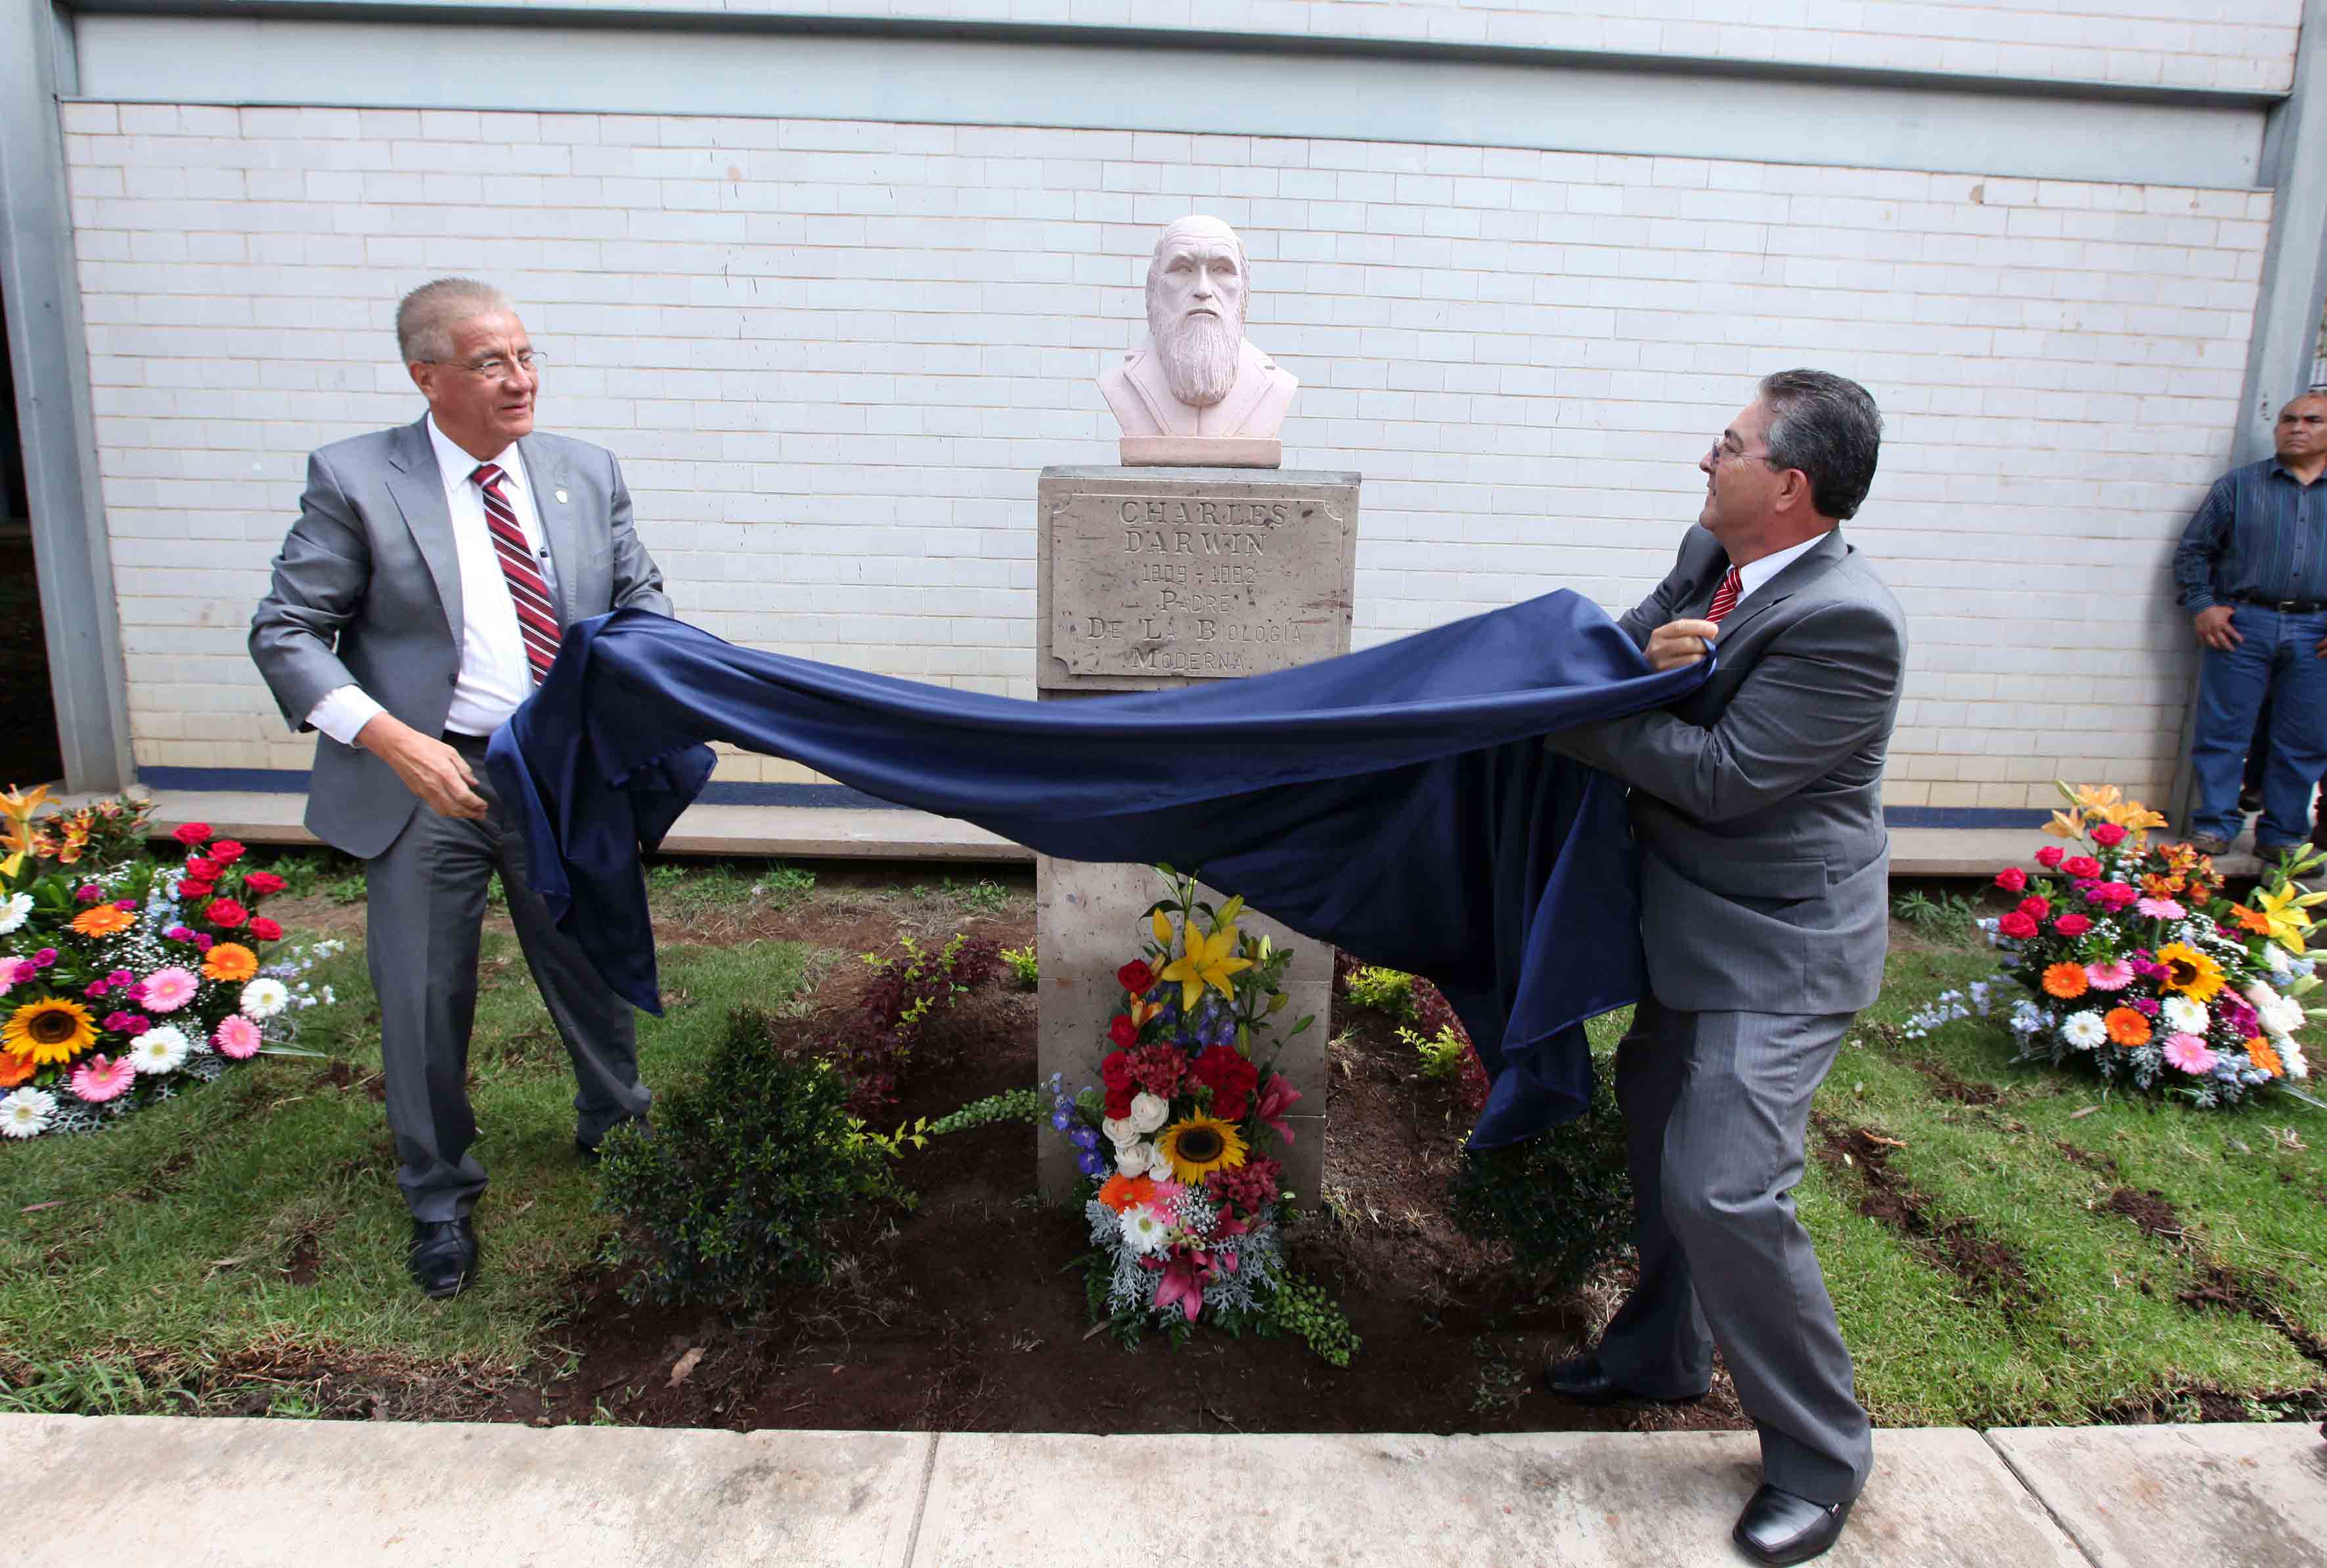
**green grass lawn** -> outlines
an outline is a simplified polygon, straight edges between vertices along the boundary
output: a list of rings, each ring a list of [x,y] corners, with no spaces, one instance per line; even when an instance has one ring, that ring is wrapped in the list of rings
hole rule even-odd
[[[2015,1068],[2001,1029],[1965,1021],[1911,1042],[1895,1026],[1939,992],[1986,975],[1990,960],[1975,947],[1921,947],[1892,954],[1883,1000],[1855,1026],[1818,1102],[1813,1155],[1799,1195],[1857,1363],[1860,1395],[1883,1424],[2076,1423],[2109,1412],[2289,1414],[2296,1390],[2327,1402],[2327,1366],[2313,1358],[2327,1330],[2327,1115],[2284,1099],[2229,1114],[2107,1097],[2083,1077]],[[266,1059],[100,1134],[0,1149],[0,1408],[266,1409],[298,1414],[315,1409],[315,1367],[366,1367],[481,1386],[562,1357],[557,1330],[608,1234],[591,1176],[573,1154],[570,1073],[511,939],[489,938],[473,1058],[473,1093],[494,1185],[481,1213],[486,1266],[480,1286],[446,1304],[424,1302],[404,1274],[405,1218],[377,1087],[371,993],[358,948],[315,974],[338,1000],[306,1015],[303,1042],[331,1059]],[[665,948],[666,1019],[640,1021],[643,1074],[663,1090],[690,1081],[731,1007],[780,1005],[809,973],[811,949],[787,940]],[[724,867],[653,874],[659,910],[804,893]],[[975,884],[867,892],[867,906],[939,909],[950,921],[1008,895]],[[2150,1195],[2151,1231],[2110,1206],[2119,1190]],[[1818,1158],[1827,1134],[1877,1161]],[[330,867],[312,885],[327,895],[344,870]],[[1861,1212],[1876,1197],[1892,1206],[1889,1220]]]

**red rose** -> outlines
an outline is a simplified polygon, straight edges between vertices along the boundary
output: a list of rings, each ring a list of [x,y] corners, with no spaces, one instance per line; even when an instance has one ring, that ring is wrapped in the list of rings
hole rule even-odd
[[[2101,873],[2101,867],[2097,859],[2089,856],[2078,856],[2066,860],[2062,868],[2070,877],[2098,877]]]
[[[209,903],[204,910],[205,918],[212,924],[226,928],[241,926],[248,918],[248,910],[239,903],[229,899],[217,899]]]
[[[1135,1044],[1138,1031],[1137,1027],[1128,1016],[1118,1014],[1112,1019],[1108,1027],[1109,1037],[1117,1046],[1127,1050]]]
[[[263,917],[254,917],[249,922],[248,929],[249,935],[257,940],[271,941],[281,939],[283,929],[277,921]]]
[[[2065,851],[2058,845],[2046,845],[2035,851],[2034,858],[2040,865],[2047,869],[2058,869],[2065,857]]]
[[[2026,940],[2034,937],[2039,929],[2036,920],[2025,912],[2016,910],[2003,916],[1999,922],[1999,931],[2005,938],[2016,940]]]
[[[1117,979],[1126,991],[1131,994],[1143,996],[1155,983],[1153,971],[1145,960],[1134,960],[1117,971]]]
[[[1118,1120],[1127,1119],[1130,1114],[1133,1091],[1126,1087],[1119,1091],[1110,1091],[1106,1097],[1104,1113],[1107,1117]]]
[[[2025,890],[2028,881],[2025,872],[2019,867],[2007,867],[1995,877],[1995,886],[2011,892],[2019,893]]]
[[[195,901],[210,898],[216,891],[215,882],[186,880],[180,884],[179,895],[182,899]]]
[[[269,896],[283,891],[289,885],[284,878],[268,872],[255,872],[248,874],[243,881],[248,892],[261,896]]]
[[[190,847],[200,845],[210,837],[211,828],[205,823],[191,822],[182,826],[174,831],[173,837],[179,842]]]
[[[223,873],[223,866],[219,861],[195,854],[188,859],[183,869],[186,876],[206,882],[215,882]]]
[[[2061,916],[2053,922],[2053,929],[2061,936],[2074,938],[2084,934],[2090,930],[2093,922],[2084,914],[2071,912]]]
[[[221,839],[210,846],[210,855],[222,864],[230,864],[245,854],[245,846],[238,842],[229,839]]]
[[[2040,920],[2051,914],[2051,907],[2048,900],[2041,896],[2031,896],[2021,902],[2017,907],[2020,911]]]
[[[1101,1062],[1102,1079],[1111,1097],[1118,1089],[1128,1094],[1132,1081],[1131,1062],[1128,1053],[1118,1050],[1108,1053]]]
[[[1257,1083],[1257,1068],[1233,1047],[1213,1046],[1203,1051],[1189,1069],[1191,1078],[1213,1089],[1212,1113],[1230,1122],[1242,1119],[1248,1097]]]
[[[2128,830],[2120,825],[2110,823],[2103,823],[2093,827],[2090,831],[2090,835],[2094,842],[2104,847],[2114,847],[2123,842],[2128,835]]]

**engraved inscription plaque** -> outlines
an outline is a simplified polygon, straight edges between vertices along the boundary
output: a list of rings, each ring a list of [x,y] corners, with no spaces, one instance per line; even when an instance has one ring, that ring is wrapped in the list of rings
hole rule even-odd
[[[1242,473],[1217,469],[1053,468],[1044,470],[1039,487],[1038,614],[1043,639],[1037,682],[1043,689],[1138,689],[1285,668],[1349,651],[1360,476],[1342,472]]]

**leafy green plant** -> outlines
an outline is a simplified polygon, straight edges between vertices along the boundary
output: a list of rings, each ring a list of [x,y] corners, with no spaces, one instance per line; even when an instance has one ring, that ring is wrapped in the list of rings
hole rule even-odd
[[[1264,1330],[1299,1339],[1324,1361],[1337,1367],[1347,1367],[1361,1344],[1348,1320],[1326,1291],[1312,1280],[1288,1270],[1279,1280],[1266,1303]]]
[[[1415,1050],[1419,1057],[1424,1076],[1434,1078],[1450,1080],[1460,1075],[1468,1048],[1468,1041],[1451,1025],[1442,1025],[1435,1036],[1426,1039],[1413,1029],[1401,1026],[1397,1031],[1397,1037]]]
[[[1548,1292],[1572,1289],[1626,1242],[1631,1223],[1632,1202],[1622,1122],[1614,1100],[1610,1060],[1596,1059],[1593,1102],[1585,1115],[1529,1141],[1494,1149],[1463,1153],[1452,1184],[1449,1207],[1458,1227],[1472,1237],[1507,1244],[1517,1265]]]
[[[651,1135],[631,1125],[616,1128],[602,1145],[600,1207],[625,1222],[611,1246],[616,1263],[636,1265],[623,1290],[629,1300],[747,1304],[787,1282],[822,1280],[830,1264],[829,1237],[841,1218],[864,1203],[904,1199],[891,1166],[898,1150],[921,1134],[909,1128],[885,1138],[872,1134],[845,1109],[849,1086],[828,1063],[786,1060],[768,1014],[739,1008],[706,1065],[703,1087],[676,1090],[659,1098]]]
[[[1002,1092],[967,1104],[928,1125],[928,1133],[939,1135],[1003,1122],[1040,1123],[1051,1109],[1051,1096],[1041,1087]]]
[[[982,879],[972,882],[957,883],[949,876],[944,880],[944,891],[969,913],[991,917],[999,913],[1008,903],[1011,894],[1007,888],[990,880]]]
[[[345,906],[362,902],[367,899],[368,886],[365,873],[359,870],[327,883],[321,890],[323,895],[335,904]]]
[[[1031,943],[1022,948],[1003,948],[999,957],[1010,970],[1014,985],[1020,990],[1035,990],[1039,984],[1039,967],[1035,947]]]
[[[1388,967],[1360,966],[1350,975],[1346,987],[1351,1002],[1400,1019],[1412,1020],[1416,1014],[1414,975]]]
[[[783,909],[804,900],[812,894],[817,882],[816,873],[798,867],[778,864],[764,873],[755,885],[755,895],[774,909]]]
[[[1927,938],[1966,945],[1976,938],[1979,907],[1975,900],[1958,894],[1943,893],[1936,900],[1919,888],[1894,898],[1892,914]]]
[[[911,935],[900,937],[893,951],[861,955],[874,975],[859,1004],[865,1031],[834,1043],[829,1055],[852,1082],[850,1109],[864,1115],[895,1100],[902,1070],[932,1019],[974,988],[992,979],[999,966],[999,945],[994,938],[955,932],[941,948],[930,949]]]

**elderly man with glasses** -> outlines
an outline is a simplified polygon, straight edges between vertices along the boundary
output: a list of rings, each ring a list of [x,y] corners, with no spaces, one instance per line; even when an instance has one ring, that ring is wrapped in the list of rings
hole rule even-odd
[[[334,443],[310,455],[305,492],[250,628],[250,652],[292,727],[320,732],[305,820],[318,838],[367,862],[369,960],[379,1005],[386,1104],[414,1230],[408,1262],[416,1282],[431,1299],[453,1295],[474,1277],[479,1255],[471,1214],[486,1183],[465,1084],[487,884],[498,868],[519,941],[578,1079],[576,1148],[586,1160],[612,1125],[645,1115],[650,1097],[638,1078],[633,1018],[527,885],[523,843],[485,776],[486,741],[548,671],[565,627],[625,605],[670,613],[659,570],[632,530],[631,499],[614,456],[595,445],[533,432],[543,359],[501,292],[469,279],[443,279],[406,296],[396,315],[399,351],[429,410],[415,424]]]

